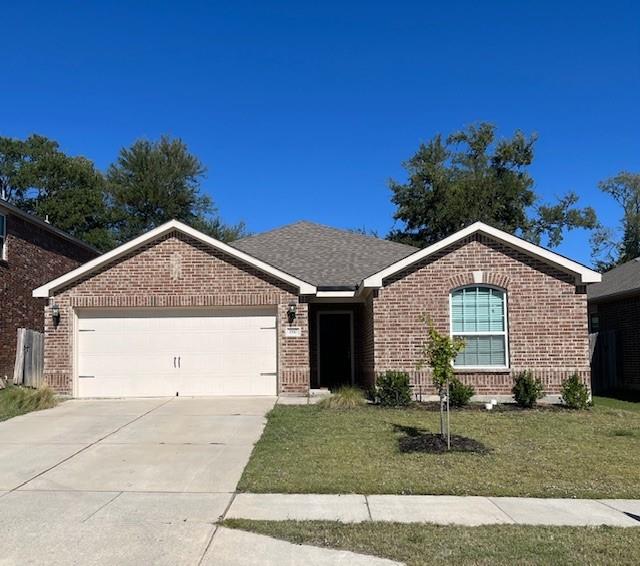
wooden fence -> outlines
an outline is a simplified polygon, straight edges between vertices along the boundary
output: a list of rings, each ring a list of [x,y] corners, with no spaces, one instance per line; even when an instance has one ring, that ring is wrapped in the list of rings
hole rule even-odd
[[[16,357],[14,369],[14,384],[32,387],[38,387],[42,384],[44,359],[44,335],[38,331],[22,328],[18,330],[17,338]]]

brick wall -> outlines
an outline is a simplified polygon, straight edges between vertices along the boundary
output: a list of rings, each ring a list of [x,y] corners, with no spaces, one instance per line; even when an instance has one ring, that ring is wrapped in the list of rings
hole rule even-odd
[[[635,295],[605,302],[591,303],[590,312],[597,312],[599,317],[599,327],[601,332],[616,331],[616,350],[618,357],[618,366],[620,374],[618,378],[618,386],[623,388],[640,390],[640,296]]]
[[[362,360],[361,383],[367,390],[375,384],[375,361],[374,328],[374,297],[377,296],[377,291],[367,297],[362,307],[362,325],[357,330],[361,333],[362,349]]]
[[[6,250],[6,261],[0,261],[0,303],[2,310],[0,317],[0,376],[12,378],[15,359],[17,328],[27,328],[42,331],[44,327],[44,308],[46,300],[31,297],[33,289],[77,267],[81,264],[93,258],[96,254],[23,219],[3,211],[6,216],[7,227]]]
[[[276,306],[279,327],[278,352],[279,389],[285,393],[304,393],[308,391],[309,370],[307,307],[305,303],[298,303],[295,325],[302,328],[301,338],[284,338],[284,327],[287,323],[286,311],[289,303],[298,301],[295,289],[229,256],[176,231],[149,243],[57,293],[49,302],[58,304],[62,313],[60,324],[55,329],[50,318],[50,305],[47,309],[45,347],[45,380],[60,392],[70,394],[72,389],[73,329],[71,325],[74,308],[170,307],[265,306]]]
[[[573,276],[566,274],[484,235],[475,235],[445,249],[385,281],[385,286],[373,299],[374,356],[376,373],[389,369],[403,370],[410,373],[416,393],[434,394],[429,371],[417,369],[422,345],[426,339],[426,326],[421,319],[427,314],[441,332],[449,333],[449,294],[454,288],[474,283],[474,272],[481,271],[484,282],[507,290],[510,366],[509,371],[456,371],[462,382],[474,384],[477,394],[510,394],[513,373],[528,368],[543,380],[548,395],[558,393],[562,380],[575,372],[588,384],[590,374],[589,367],[586,295],[576,289]]]

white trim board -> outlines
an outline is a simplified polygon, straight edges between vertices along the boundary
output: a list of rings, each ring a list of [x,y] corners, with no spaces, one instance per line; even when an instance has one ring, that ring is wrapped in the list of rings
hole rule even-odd
[[[58,289],[107,264],[132,251],[146,243],[162,236],[172,231],[178,231],[253,266],[261,271],[298,288],[301,295],[312,295],[316,293],[316,287],[284,272],[256,258],[238,250],[176,220],[172,220],[86,263],[74,270],[35,289],[32,293],[34,297],[49,297]]]
[[[397,273],[409,266],[433,254],[442,249],[476,233],[481,233],[521,250],[567,272],[575,274],[579,279],[580,283],[593,283],[601,281],[601,274],[563,256],[483,223],[477,222],[440,241],[414,253],[392,264],[386,268],[364,279],[360,288],[382,288],[384,279]]]

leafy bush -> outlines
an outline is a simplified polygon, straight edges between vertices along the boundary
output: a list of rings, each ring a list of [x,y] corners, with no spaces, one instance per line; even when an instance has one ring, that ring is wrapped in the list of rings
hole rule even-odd
[[[33,411],[45,409],[55,406],[57,402],[53,391],[47,387],[42,387],[37,389],[33,389],[19,386],[10,386],[0,392],[0,420],[2,420]]]
[[[544,396],[544,390],[542,382],[537,378],[535,378],[530,370],[526,370],[514,376],[514,384],[512,390],[516,403],[521,406],[527,408],[531,408],[536,405],[537,401]]]
[[[562,382],[562,389],[561,400],[568,408],[575,409],[586,409],[589,405],[589,391],[587,387],[575,373],[567,379]]]
[[[324,399],[318,403],[319,406],[330,409],[352,409],[366,404],[365,396],[362,390],[357,387],[351,386],[343,386],[337,390],[334,394]]]
[[[451,406],[460,407],[467,405],[472,397],[475,393],[475,388],[471,385],[465,385],[458,378],[454,378],[450,381],[449,388],[449,401]]]
[[[409,376],[406,372],[398,371],[386,371],[377,377],[375,389],[375,401],[381,405],[386,406],[405,406],[409,405],[412,399],[412,394]]]

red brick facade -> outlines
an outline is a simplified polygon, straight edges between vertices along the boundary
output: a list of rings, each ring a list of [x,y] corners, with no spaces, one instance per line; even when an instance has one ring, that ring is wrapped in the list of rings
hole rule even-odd
[[[0,212],[6,217],[6,260],[0,261],[0,303],[2,307],[0,318],[0,377],[13,377],[17,332],[17,328],[27,328],[42,331],[44,327],[44,307],[47,301],[31,297],[33,289],[75,268],[98,254],[81,246],[0,207]]]
[[[513,373],[529,368],[543,380],[547,394],[558,394],[563,379],[575,372],[588,384],[590,373],[589,367],[586,293],[575,285],[575,278],[525,254],[483,235],[476,235],[460,241],[385,281],[373,299],[374,360],[376,373],[389,369],[406,371],[411,375],[416,394],[434,394],[429,371],[418,369],[422,345],[426,338],[426,326],[422,319],[429,316],[440,331],[448,333],[450,328],[449,305],[451,291],[462,286],[476,283],[479,275],[481,282],[506,289],[510,362],[508,370],[476,372],[457,370],[457,375],[463,382],[473,384],[477,394],[510,394]]]
[[[355,324],[354,349],[357,382],[370,386],[377,374],[386,370],[405,370],[411,375],[416,394],[434,394],[429,371],[418,367],[426,334],[425,315],[430,317],[441,331],[449,332],[449,303],[451,290],[479,282],[506,290],[508,310],[509,369],[457,372],[463,382],[472,383],[478,394],[510,394],[513,373],[529,368],[542,379],[548,394],[557,394],[563,379],[576,372],[588,384],[589,372],[586,295],[576,283],[575,277],[485,235],[470,236],[385,280],[382,289],[365,292],[352,303],[315,303],[313,298],[298,296],[297,289],[176,230],[148,243],[56,293],[49,303],[59,305],[62,313],[60,324],[55,328],[48,313],[46,318],[45,379],[59,392],[72,394],[73,366],[74,308],[258,306],[274,306],[278,322],[278,387],[280,393],[303,394],[316,385],[316,317],[321,309],[351,310]],[[297,303],[296,326],[301,327],[302,337],[285,337],[288,304]],[[171,269],[177,262],[180,267],[178,276]]]
[[[74,309],[81,308],[259,306],[273,306],[277,312],[279,337],[278,344],[279,392],[284,393],[307,393],[309,381],[309,367],[307,303],[299,302],[294,288],[236,259],[178,232],[173,232],[143,246],[55,294],[47,309],[45,351],[45,381],[60,393],[71,394],[73,374],[73,329]],[[295,325],[302,329],[302,337],[284,337],[284,327],[287,323],[287,308],[290,302],[298,303]],[[50,315],[50,306],[55,303],[59,306],[62,314],[59,325],[55,327]]]

